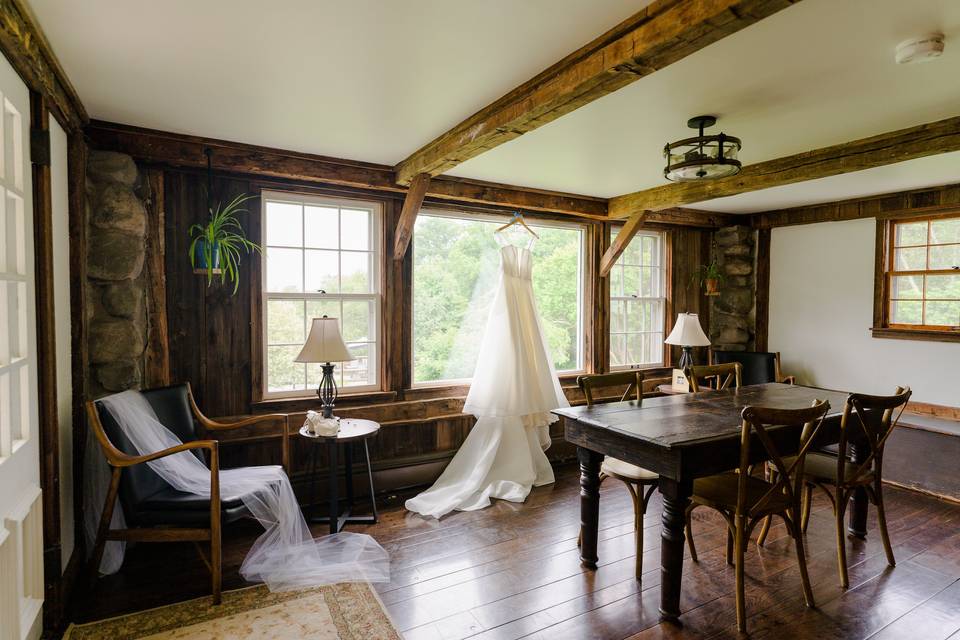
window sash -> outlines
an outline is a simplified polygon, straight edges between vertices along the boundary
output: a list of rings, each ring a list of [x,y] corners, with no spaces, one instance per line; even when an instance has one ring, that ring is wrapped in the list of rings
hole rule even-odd
[[[934,222],[940,220],[958,219],[957,216],[939,216],[930,218],[912,219],[890,222],[888,244],[889,249],[885,265],[884,312],[887,326],[898,329],[951,331],[960,325],[960,314],[955,324],[928,324],[927,319],[928,303],[960,303],[960,294],[956,297],[927,296],[927,282],[929,276],[954,276],[960,279],[960,270],[949,268],[897,269],[898,249],[924,249],[924,265],[929,268],[931,261],[931,250],[935,248],[960,246],[960,242],[934,242],[932,236]],[[893,322],[897,302],[919,303],[920,323]],[[898,243],[899,228],[905,225],[916,225],[923,222],[926,226],[925,243],[914,242]],[[920,295],[900,293],[894,294],[894,284],[897,277],[914,277],[920,280]]]
[[[345,341],[349,348],[366,344],[368,363],[374,363],[369,374],[374,382],[367,385],[338,386],[341,393],[359,393],[381,390],[383,377],[382,346],[382,297],[381,290],[382,234],[382,207],[378,202],[265,191],[261,193],[261,226],[264,236],[264,248],[294,249],[301,251],[301,292],[269,291],[266,251],[262,260],[261,279],[262,303],[261,316],[262,338],[261,351],[262,369],[261,398],[272,399],[312,396],[313,391],[309,384],[309,365],[304,366],[305,389],[270,391],[269,364],[269,348],[274,347],[301,347],[303,343],[270,342],[269,302],[280,300],[302,301],[306,303],[318,301],[333,302],[366,301],[372,304],[374,316],[371,321],[372,335],[366,340]],[[368,243],[369,249],[339,248],[342,238],[338,237],[337,248],[330,248],[306,246],[306,213],[301,209],[301,245],[271,243],[268,235],[267,212],[269,203],[292,204],[302,207],[313,206],[341,209],[369,210]],[[342,288],[342,254],[366,254],[370,256],[369,277],[370,291],[362,293],[324,293],[306,290],[307,276],[306,251],[331,251],[337,253],[338,271],[338,288]],[[308,334],[311,319],[304,313],[304,340]],[[337,363],[338,378],[343,377],[342,363]],[[338,234],[341,229],[338,217]]]
[[[666,233],[651,231],[639,231],[629,243],[642,242],[642,237],[654,237],[657,241],[655,256],[656,263],[642,264],[642,249],[640,253],[641,259],[639,264],[634,261],[623,263],[625,251],[613,266],[615,267],[637,267],[651,270],[658,278],[657,290],[661,292],[661,296],[609,295],[610,315],[608,323],[610,370],[649,369],[664,366],[666,357],[666,347],[662,345],[662,340],[666,338],[665,329],[667,308],[665,255],[666,247]],[[614,331],[613,326],[613,312],[614,304],[619,302],[628,303],[659,303],[661,312],[659,330],[629,331]],[[614,336],[648,336],[659,335],[661,357],[659,361],[614,364]],[[614,236],[611,231],[611,241]]]

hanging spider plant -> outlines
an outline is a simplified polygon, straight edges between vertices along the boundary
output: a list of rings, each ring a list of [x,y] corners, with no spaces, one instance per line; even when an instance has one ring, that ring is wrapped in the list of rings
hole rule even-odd
[[[248,211],[242,204],[256,196],[241,194],[224,207],[219,202],[215,207],[209,206],[210,218],[205,225],[195,224],[190,227],[189,232],[192,239],[189,250],[191,265],[196,272],[205,273],[209,287],[215,276],[219,275],[222,283],[228,281],[233,284],[233,295],[239,290],[239,267],[242,251],[248,254],[253,251],[262,253],[261,246],[246,239],[244,231],[237,218],[238,214]]]

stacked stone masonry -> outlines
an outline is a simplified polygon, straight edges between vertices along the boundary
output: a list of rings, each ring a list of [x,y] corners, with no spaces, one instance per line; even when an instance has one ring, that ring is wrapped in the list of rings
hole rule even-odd
[[[710,338],[714,349],[742,351],[754,349],[755,342],[756,258],[756,234],[749,226],[733,226],[716,230],[712,257],[724,275],[719,296],[710,297]]]

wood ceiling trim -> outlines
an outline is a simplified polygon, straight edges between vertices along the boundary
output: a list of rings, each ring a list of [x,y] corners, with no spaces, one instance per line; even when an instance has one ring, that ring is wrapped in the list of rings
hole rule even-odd
[[[648,210],[656,211],[759,190],[884,166],[918,158],[960,150],[960,116],[938,121],[746,166],[738,175],[720,179],[695,182],[673,183],[612,198],[609,202],[609,214],[611,218],[626,218],[639,211]]]
[[[399,184],[407,184],[420,172],[436,176],[486,151],[537,128],[692,54],[725,37],[794,4],[800,0],[656,0],[647,7],[462,122],[421,148],[395,167]]]

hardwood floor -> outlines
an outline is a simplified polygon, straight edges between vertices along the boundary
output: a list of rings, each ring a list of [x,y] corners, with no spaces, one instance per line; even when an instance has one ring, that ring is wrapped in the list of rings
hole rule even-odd
[[[643,582],[634,580],[633,512],[626,488],[610,479],[602,487],[599,567],[594,573],[581,568],[576,543],[579,516],[577,472],[574,465],[558,468],[556,485],[535,489],[524,505],[501,502],[483,511],[454,514],[438,522],[410,515],[401,507],[404,496],[392,497],[378,525],[349,527],[375,536],[392,555],[392,580],[376,587],[393,620],[407,640],[513,639],[550,640],[576,639],[735,638],[734,570],[724,562],[725,536],[720,517],[705,509],[694,512],[694,532],[700,563],[685,559],[682,596],[683,628],[658,623],[661,496],[655,492],[645,519]],[[828,501],[820,495],[815,503],[807,536],[808,565],[818,609],[805,608],[795,556],[782,524],[773,527],[763,550],[751,543],[746,568],[747,625],[751,638],[960,639],[960,506],[888,486],[888,522],[898,566],[888,568],[872,510],[867,541],[847,538],[850,589],[839,588],[832,517]],[[75,619],[91,620],[209,594],[209,576],[194,547],[187,544],[155,544],[132,547],[122,572],[100,580],[90,600],[79,607]],[[224,547],[224,589],[241,587],[238,567],[259,527],[251,524],[229,529]]]

